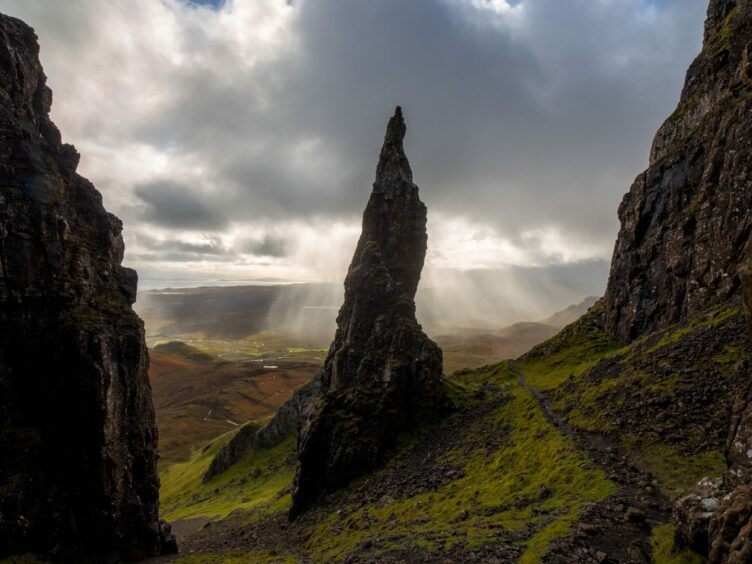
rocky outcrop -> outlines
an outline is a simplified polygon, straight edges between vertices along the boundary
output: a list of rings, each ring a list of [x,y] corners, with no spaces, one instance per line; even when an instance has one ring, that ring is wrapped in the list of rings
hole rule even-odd
[[[38,59],[39,50],[34,32],[21,21],[0,15],[0,557],[17,552],[42,554],[55,559],[82,561],[134,560],[175,550],[174,541],[158,519],[157,433],[147,373],[148,359],[142,323],[130,308],[136,297],[137,273],[122,267],[123,249],[120,221],[103,208],[101,196],[90,182],[76,174],[79,156],[72,146],[61,143],[61,135],[48,116],[53,99]]]
[[[742,291],[742,295],[743,303],[748,324],[748,332],[752,337],[752,238],[747,243],[746,247],[738,266],[738,273],[740,280]]]
[[[688,138],[696,143],[696,161],[704,165],[697,195],[699,204],[685,214],[692,228],[686,231],[692,237],[701,229],[700,248],[688,248],[683,252],[699,252],[704,271],[699,279],[694,279],[690,269],[685,293],[691,301],[676,300],[677,308],[690,307],[701,300],[722,299],[741,289],[749,332],[752,336],[752,262],[750,254],[750,202],[751,194],[750,147],[752,143],[752,67],[749,62],[752,45],[752,3],[748,0],[711,1],[708,17],[703,52],[690,70],[682,102],[687,108],[679,123],[677,137],[694,127]],[[726,446],[728,470],[721,480],[704,480],[676,504],[676,546],[690,548],[707,557],[710,563],[741,563],[752,561],[752,391],[748,374],[750,368],[746,362],[737,369],[747,374],[747,383],[740,392],[732,410],[730,431]],[[659,156],[671,145],[670,128],[665,127],[664,136],[657,139],[654,150]]]
[[[744,563],[752,561],[752,381],[749,377],[750,366],[745,362],[743,369],[747,375],[747,383],[739,395],[732,411],[731,427],[726,447],[726,457],[728,469],[713,496],[718,502],[711,507],[698,509],[688,518],[678,523],[677,536],[678,545],[683,545],[685,539],[681,537],[690,529],[703,529],[701,538],[706,544],[695,550],[707,556],[710,563]],[[738,268],[750,337],[752,336],[752,260],[750,254],[745,252]],[[701,484],[679,504],[696,503],[695,498]]]
[[[443,399],[441,350],[422,331],[416,319],[414,299],[424,262],[427,245],[425,205],[421,201],[402,145],[406,129],[399,106],[388,126],[370,198],[364,213],[362,233],[345,281],[345,298],[337,319],[338,327],[322,373],[322,391],[312,414],[302,425],[298,445],[299,463],[294,486],[291,519],[303,511],[320,494],[334,490],[383,462],[388,451],[394,447],[398,434],[436,411]]]
[[[752,227],[752,191],[750,185],[752,153],[752,4],[749,0],[710,0],[703,50],[690,67],[678,108],[659,129],[651,151],[649,168],[637,178],[619,208],[621,227],[615,248],[605,300],[606,328],[611,335],[624,342],[668,326],[729,297],[739,291],[737,264]]]
[[[649,168],[638,177],[619,207],[621,227],[614,252],[608,286],[604,300],[604,323],[608,334],[625,343],[690,318],[741,293],[747,309],[747,321],[752,334],[752,266],[748,244],[752,230],[752,75],[752,0],[710,0],[702,51],[690,67],[678,107],[658,131],[651,150]],[[752,474],[752,392],[743,390],[733,407],[726,453],[729,469],[723,479],[705,479],[675,504],[676,547],[691,549],[708,557],[710,562],[749,562],[752,556],[750,478]],[[709,347],[689,348],[684,356],[697,355],[696,366],[703,366],[702,357],[710,358]],[[734,368],[734,373],[748,380],[749,367],[743,359]],[[726,345],[744,332],[741,326],[718,344]],[[726,415],[730,410],[716,401],[712,407]],[[706,397],[721,398],[716,388],[705,393]],[[709,426],[705,436],[726,428]]]
[[[752,490],[749,485],[740,485],[721,501],[718,510],[713,513],[709,527],[710,551],[708,557],[708,563],[719,563],[744,564],[752,561]]]
[[[723,490],[721,479],[703,478],[693,489],[690,493],[676,502],[674,509],[674,519],[676,523],[675,544],[678,548],[687,548],[699,554],[708,555],[711,542],[709,535],[710,521],[714,514],[719,509],[721,498],[726,494]]]
[[[676,523],[675,546],[679,548],[688,548],[706,557],[710,564],[721,564],[725,563],[744,564],[752,561],[752,487],[747,484],[738,485],[729,494],[721,479],[706,479],[701,481],[691,492],[676,503],[674,514]]]
[[[224,472],[237,462],[250,450],[271,448],[279,444],[292,435],[298,432],[302,420],[307,411],[312,408],[313,403],[320,390],[320,378],[313,378],[310,382],[298,388],[287,402],[281,406],[275,415],[265,425],[254,421],[243,426],[237,431],[226,445],[219,449],[202,478],[203,483],[207,483],[216,476]]]

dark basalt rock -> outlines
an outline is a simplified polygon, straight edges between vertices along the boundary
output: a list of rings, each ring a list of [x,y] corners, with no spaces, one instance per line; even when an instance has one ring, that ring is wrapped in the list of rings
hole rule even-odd
[[[724,298],[737,290],[741,291],[750,335],[752,335],[752,262],[750,234],[750,200],[751,196],[750,146],[752,142],[752,69],[749,56],[752,45],[752,3],[748,0],[711,1],[703,52],[690,70],[685,94],[688,102],[695,100],[698,106],[683,116],[684,128],[695,127],[687,142],[694,142],[694,160],[703,167],[696,198],[701,198],[700,211],[685,214],[694,228],[686,232],[693,238],[699,231],[696,248],[683,249],[676,247],[675,252],[700,253],[701,277],[695,278],[691,269],[683,282],[688,284],[686,294],[693,302],[677,300],[678,307],[691,307],[698,301]],[[752,561],[752,400],[748,363],[737,368],[747,375],[745,385],[738,395],[732,410],[730,430],[726,446],[727,471],[721,480],[704,480],[677,503],[675,509],[676,527],[675,544],[679,547],[688,547],[707,557],[710,563],[739,563]]]
[[[651,151],[649,168],[637,178],[619,208],[621,228],[615,247],[605,302],[606,328],[611,335],[624,342],[668,326],[729,297],[738,292],[737,262],[752,229],[752,191],[750,187],[752,152],[752,6],[749,0],[710,0],[703,49],[688,71],[679,106],[658,131]]]
[[[726,457],[729,467],[724,479],[726,487],[730,490],[741,484],[752,484],[752,378],[750,378],[750,367],[746,363],[743,368],[747,376],[746,385],[737,398],[732,411],[731,428],[726,447]],[[738,269],[741,282],[744,307],[750,338],[752,338],[752,253],[746,251]]]
[[[752,0],[710,0],[702,52],[690,66],[678,108],[660,128],[653,142],[648,170],[638,177],[619,208],[621,227],[614,251],[609,282],[604,301],[604,325],[608,333],[625,343],[685,320],[741,293],[747,309],[747,322],[752,333],[752,264],[749,260],[752,225],[752,79]],[[674,505],[676,547],[689,548],[708,557],[710,562],[748,562],[752,556],[750,478],[752,474],[752,393],[749,389],[741,391],[731,412],[731,429],[725,446],[729,470],[722,479],[705,479]],[[711,347],[738,342],[745,329],[739,326],[719,341],[686,353],[709,357]],[[743,360],[734,369],[737,379],[748,381],[749,366]],[[722,415],[729,414],[729,408],[716,402],[712,407]],[[706,437],[724,427],[706,426]],[[721,398],[725,395],[709,389],[708,397]]]
[[[739,485],[730,494],[722,499],[718,510],[713,513],[709,525],[710,550],[707,562],[714,563],[746,564],[752,561],[752,490],[749,485]]]
[[[157,432],[147,373],[148,359],[142,324],[131,308],[136,295],[137,273],[122,267],[123,249],[120,221],[103,208],[101,197],[92,184],[75,173],[79,157],[73,146],[62,144],[60,133],[48,116],[53,99],[37,56],[39,49],[34,31],[20,21],[0,14],[0,559],[12,553],[37,553],[56,560],[97,561],[133,560],[176,550],[174,540],[158,518]]]
[[[444,397],[441,349],[423,333],[416,319],[414,299],[424,262],[427,245],[425,205],[421,201],[402,145],[406,129],[399,106],[388,126],[370,198],[364,213],[362,233],[345,281],[345,299],[337,319],[338,328],[322,373],[322,392],[311,415],[302,425],[298,445],[299,464],[295,481],[291,519],[304,511],[317,496],[336,489],[383,462],[388,451],[395,446],[398,434],[436,411]]]
[[[710,512],[706,506],[694,510],[689,519],[680,520],[677,529],[677,544],[684,545],[686,531],[690,529],[699,530],[704,534],[700,537],[705,543],[697,552],[708,556],[709,563],[744,563],[752,561],[752,381],[749,377],[750,368],[746,362],[743,368],[747,375],[747,383],[740,393],[732,409],[731,427],[726,447],[726,457],[728,468],[714,497],[720,500]],[[749,242],[738,269],[748,325],[752,336],[752,255],[748,252]],[[682,501],[685,505],[695,503],[693,496],[700,486]]]

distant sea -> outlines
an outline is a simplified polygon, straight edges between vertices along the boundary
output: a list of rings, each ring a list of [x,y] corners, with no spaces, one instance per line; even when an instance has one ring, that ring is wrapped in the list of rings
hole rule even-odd
[[[179,278],[174,279],[166,278],[139,278],[138,287],[139,292],[164,289],[191,288],[217,286],[260,286],[285,285],[299,283],[296,281],[277,279],[211,279],[203,278],[199,279]]]

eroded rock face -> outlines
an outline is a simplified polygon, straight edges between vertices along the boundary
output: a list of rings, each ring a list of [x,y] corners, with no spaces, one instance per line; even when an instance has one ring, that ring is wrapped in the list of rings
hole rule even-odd
[[[615,248],[605,300],[606,328],[613,336],[625,342],[672,324],[717,302],[723,301],[738,291],[737,263],[752,228],[752,192],[750,185],[752,154],[752,3],[748,0],[710,0],[703,50],[690,67],[678,108],[659,129],[652,147],[649,168],[637,178],[619,208],[621,228]]]
[[[749,485],[741,485],[736,488],[720,502],[718,510],[713,513],[709,525],[710,551],[708,555],[708,562],[715,563],[745,564],[752,561],[752,490]]]
[[[746,389],[741,390],[733,409],[731,427],[726,448],[726,457],[729,468],[723,477],[723,486],[718,507],[713,512],[702,516],[707,523],[707,537],[708,550],[699,552],[708,555],[708,561],[712,563],[744,563],[752,561],[752,379],[748,379]],[[752,256],[748,251],[743,254],[738,270],[742,288],[746,316],[752,339]],[[748,375],[750,368],[746,363],[744,369]]]
[[[73,146],[62,144],[60,134],[48,116],[53,99],[38,59],[39,50],[34,32],[21,21],[0,15],[0,557],[17,552],[41,553],[58,559],[103,561],[141,558],[175,550],[169,531],[158,519],[157,433],[147,373],[148,359],[141,320],[130,309],[136,295],[137,273],[122,267],[123,249],[120,221],[103,208],[101,197],[90,182],[76,174],[79,157]]]
[[[345,281],[345,299],[337,319],[338,328],[322,373],[322,391],[313,413],[302,425],[298,446],[299,463],[293,496],[292,519],[320,495],[342,486],[355,477],[379,465],[394,445],[398,434],[420,419],[435,412],[444,398],[441,349],[423,333],[416,319],[414,299],[424,262],[427,245],[425,205],[421,201],[402,145],[406,129],[399,106],[389,122],[371,195],[363,217],[363,230]]]
[[[695,486],[691,492],[676,502],[674,509],[674,518],[676,523],[675,546],[682,548],[688,548],[700,554],[707,555],[709,551],[710,540],[709,535],[710,520],[719,507],[722,499],[725,495],[721,478],[704,478]]]

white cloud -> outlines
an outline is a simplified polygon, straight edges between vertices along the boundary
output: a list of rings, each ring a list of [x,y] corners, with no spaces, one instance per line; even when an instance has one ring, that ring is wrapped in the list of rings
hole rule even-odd
[[[429,206],[429,269],[551,268],[608,259],[617,227],[616,208],[629,183],[646,163],[650,137],[675,103],[686,66],[699,47],[705,0],[523,0],[447,0],[443,2],[391,0],[340,0],[289,2],[282,0],[228,0],[220,11],[178,0],[65,0],[4,0],[2,10],[31,23],[41,38],[42,60],[54,92],[53,119],[82,154],[80,171],[102,190],[107,208],[124,218],[128,263],[146,273],[341,280],[351,255],[370,186],[386,119],[397,102],[404,106],[408,124],[407,149],[423,198]],[[178,202],[187,218],[204,217],[190,229],[179,216]],[[149,189],[163,192],[143,197]]]

